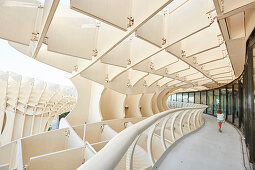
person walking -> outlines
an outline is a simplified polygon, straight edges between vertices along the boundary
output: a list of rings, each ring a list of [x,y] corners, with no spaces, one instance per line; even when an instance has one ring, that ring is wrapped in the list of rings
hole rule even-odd
[[[225,119],[224,115],[220,109],[218,109],[217,112],[217,121],[220,134],[221,132],[222,134],[221,126],[222,128],[222,123],[225,123]]]

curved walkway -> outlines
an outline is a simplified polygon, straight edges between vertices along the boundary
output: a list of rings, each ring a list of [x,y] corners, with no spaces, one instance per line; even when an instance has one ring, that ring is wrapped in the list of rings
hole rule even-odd
[[[168,149],[172,150],[166,154],[159,165],[156,164],[153,169],[166,170],[224,170],[241,170],[245,169],[243,165],[243,157],[240,136],[235,128],[231,125],[227,123],[223,124],[223,133],[219,133],[218,130],[215,117],[204,115],[204,117],[206,120],[205,126],[196,132],[184,138],[184,140],[179,141],[176,146]]]

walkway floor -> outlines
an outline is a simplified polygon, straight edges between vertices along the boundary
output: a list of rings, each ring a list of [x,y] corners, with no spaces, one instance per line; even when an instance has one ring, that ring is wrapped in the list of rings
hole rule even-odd
[[[216,170],[241,170],[245,169],[243,165],[243,157],[240,136],[235,128],[231,125],[227,123],[223,124],[223,133],[219,133],[216,122],[216,118],[212,117],[213,116],[204,115],[206,121],[205,126],[196,132],[190,135],[185,138],[172,148],[171,152],[168,153],[165,158],[158,167],[159,170]]]

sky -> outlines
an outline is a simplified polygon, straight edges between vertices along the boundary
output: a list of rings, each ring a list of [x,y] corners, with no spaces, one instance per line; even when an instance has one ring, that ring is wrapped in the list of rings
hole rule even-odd
[[[40,62],[32,58],[27,56],[20,52],[16,50],[8,44],[8,41],[0,39],[0,71],[5,71],[14,72],[27,77],[35,78],[48,82],[65,85],[66,86],[72,86],[71,82],[67,77],[69,73]]]

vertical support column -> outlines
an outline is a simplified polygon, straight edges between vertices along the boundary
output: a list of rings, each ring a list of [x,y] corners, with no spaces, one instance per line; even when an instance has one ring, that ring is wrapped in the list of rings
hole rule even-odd
[[[188,104],[189,102],[189,92],[188,94]]]
[[[171,120],[172,118],[170,127],[171,135],[174,143],[176,141],[175,132],[175,128],[174,127],[175,121],[178,116],[181,112],[184,112],[182,111],[174,113],[174,114],[171,118]]]
[[[151,161],[152,168],[153,166],[155,163],[155,162],[152,151],[152,139],[154,132],[155,128],[157,127],[159,122],[156,123],[150,127],[150,128],[147,139],[147,147],[150,163]]]
[[[234,90],[234,84],[232,84],[232,103],[231,101],[232,105],[232,123],[234,123],[235,115],[235,108],[236,110],[235,103]]]
[[[139,139],[141,135],[141,134],[137,136],[136,139],[135,139],[130,147],[127,152],[126,165],[126,169],[128,170],[132,170],[133,168],[133,160],[134,156],[135,148]]]
[[[248,51],[248,57],[247,61],[248,65],[248,102],[247,107],[248,105],[248,110],[250,129],[250,133],[248,134],[250,137],[249,142],[250,160],[254,165],[255,161],[255,125],[254,106],[254,91],[253,72],[253,49],[255,46],[255,34],[253,34],[251,41],[249,44]],[[254,30],[253,33],[255,33]]]
[[[193,103],[197,102],[196,101],[196,95],[194,91],[194,99]]]
[[[244,69],[244,82],[243,80],[244,88],[244,128],[245,142],[247,147],[249,142],[248,142],[250,137],[249,136],[249,130],[248,119],[249,121],[248,114],[248,67],[247,69],[248,65],[247,62]],[[248,55],[249,54],[246,54],[246,60]],[[247,50],[248,52],[248,49]]]
[[[190,133],[191,131],[191,122],[190,124],[191,117],[194,112],[194,110],[191,110],[189,113],[187,121],[188,121],[188,129]]]
[[[192,112],[190,110],[186,110],[186,112],[185,110],[180,119],[180,126],[179,124],[180,131],[182,136],[184,136],[183,127],[184,127],[183,122],[183,120],[185,116],[188,112]]]
[[[248,79],[247,64],[246,65],[244,71],[244,128],[245,140],[246,138],[245,142],[247,146],[248,145],[249,137],[249,132],[248,119],[249,121],[248,114],[248,105],[247,107],[248,103]]]
[[[183,92],[181,93],[182,95],[182,103],[183,101]]]
[[[208,105],[208,99],[207,101],[208,95],[208,91],[206,91],[206,105]],[[208,114],[208,108],[206,108],[206,114]]]
[[[214,90],[212,90],[213,94],[211,95],[213,95],[213,99],[212,104],[213,105],[212,110],[212,115],[214,115]]]
[[[226,88],[226,120],[228,120],[228,94],[227,85]]]
[[[162,148],[163,146],[164,151],[166,151],[167,147],[165,143],[165,132],[164,134],[166,126],[166,125],[168,121],[173,115],[169,115],[171,116],[167,116],[163,121],[161,127],[160,133]]]
[[[222,109],[221,102],[221,88],[219,88],[219,109]]]
[[[199,94],[200,92],[200,104],[202,104],[201,98],[201,94],[202,92],[200,90]]]
[[[238,80],[238,100],[239,104],[238,111],[239,122],[238,125],[240,129],[241,127],[241,126],[243,119],[243,88],[241,82],[241,80]]]

